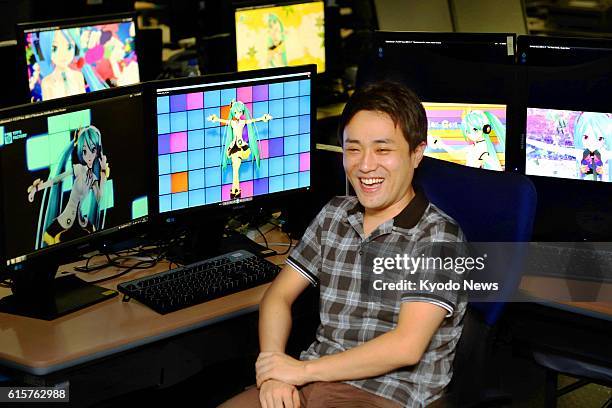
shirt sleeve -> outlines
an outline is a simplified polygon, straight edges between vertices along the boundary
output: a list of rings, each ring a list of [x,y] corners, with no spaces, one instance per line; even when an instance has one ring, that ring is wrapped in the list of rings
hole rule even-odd
[[[307,228],[297,246],[291,252],[288,257],[286,262],[295,269],[314,286],[318,286],[320,273],[322,262],[322,248],[321,244],[322,236],[322,227],[327,211],[329,204],[323,208]]]
[[[451,317],[459,308],[459,304],[462,300],[463,285],[464,275],[456,271],[455,265],[460,265],[466,254],[465,238],[460,228],[455,223],[445,222],[437,225],[427,239],[418,245],[413,256],[421,258],[421,266],[410,276],[405,278],[415,283],[414,289],[404,292],[401,297],[401,302],[425,302],[434,304],[441,307],[447,311],[446,317]]]

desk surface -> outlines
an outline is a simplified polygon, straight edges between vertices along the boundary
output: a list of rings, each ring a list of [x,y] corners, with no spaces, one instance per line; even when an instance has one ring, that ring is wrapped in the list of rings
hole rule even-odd
[[[124,302],[121,295],[51,321],[46,321],[0,313],[0,360],[3,365],[33,374],[42,375],[90,361],[189,331],[256,310],[261,299],[269,284],[266,284],[165,315],[160,315],[136,301]],[[168,263],[161,263],[150,269],[135,271],[123,276],[98,285],[115,289],[117,284],[168,269]],[[115,274],[119,271],[108,268],[101,272],[84,276],[84,280],[92,280]],[[275,231],[267,238],[271,242],[284,242],[287,238],[279,231]],[[267,259],[277,264],[283,263],[286,257],[278,255]],[[0,288],[0,298],[11,293],[8,289]],[[282,253],[286,247],[279,247]]]
[[[532,276],[524,276],[521,282],[520,288],[524,293],[533,297],[536,302],[560,309],[601,319],[612,321],[612,284],[599,282],[564,279],[552,277]],[[586,299],[591,299],[594,301],[571,301],[572,298],[581,300]]]
[[[268,285],[263,285],[166,315],[160,315],[136,301],[123,302],[121,295],[52,321],[45,321],[0,313],[0,360],[3,365],[33,374],[43,375],[183,333],[256,310]],[[600,284],[592,282],[579,282],[574,284],[581,286],[585,285],[598,290],[598,297],[595,302],[551,301],[551,293],[561,296],[568,290],[568,282],[557,278],[539,277],[524,277],[520,288],[542,304],[606,320],[612,321],[612,284]],[[160,263],[154,268],[147,270],[136,270],[127,275],[105,282],[101,286],[114,289],[119,283],[168,269],[168,263]],[[117,269],[109,268],[101,272],[85,275],[83,279],[92,280],[116,274]],[[285,242],[287,237],[279,231],[275,230],[267,234],[269,242]],[[268,258],[279,265],[285,261],[285,255]],[[0,288],[0,298],[9,295],[9,289]],[[287,247],[278,247],[281,252]],[[59,271],[72,267],[68,265]]]

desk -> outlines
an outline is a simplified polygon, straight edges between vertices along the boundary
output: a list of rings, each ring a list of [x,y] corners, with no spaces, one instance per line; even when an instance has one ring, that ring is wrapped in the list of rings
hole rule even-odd
[[[553,277],[533,276],[524,276],[521,281],[520,288],[521,291],[531,297],[533,302],[562,310],[573,312],[579,314],[612,322],[612,284],[588,281],[567,279],[562,279]],[[594,301],[572,301],[571,297],[582,300],[588,298]]]
[[[612,329],[612,284],[606,283],[567,280],[550,277],[527,276],[522,279],[520,288],[523,293],[529,296],[530,300],[524,303],[515,303],[510,305],[507,318],[511,326],[514,339],[530,353],[534,350],[543,350],[577,358],[603,365],[612,366],[612,351],[610,344]],[[569,300],[568,290],[591,290],[598,295],[593,302],[578,302]]]
[[[46,376],[54,383],[70,380],[85,371],[91,375],[113,369],[113,375],[121,376],[114,371],[121,362],[109,362],[108,356],[125,356],[125,371],[129,377],[131,369],[136,377],[134,364],[149,364],[146,370],[157,369],[160,363],[152,360],[164,358],[161,354],[165,351],[168,360],[180,360],[182,356],[174,354],[173,346],[159,340],[177,338],[181,334],[194,332],[201,328],[257,310],[260,301],[269,283],[218,299],[165,315],[160,315],[136,301],[123,302],[121,295],[52,321],[45,321],[0,313],[0,365],[10,368],[13,375],[23,373],[30,374],[22,378],[35,384],[43,381],[37,376]],[[99,284],[105,287],[116,289],[117,284],[169,268],[167,263],[161,263],[151,269],[134,271],[124,276]],[[277,230],[267,233],[268,242],[287,242],[286,235]],[[147,354],[129,355],[123,352],[135,350],[154,343],[159,344]],[[110,269],[86,276],[90,280],[101,278],[102,273],[113,274],[118,272]],[[150,377],[141,381],[159,384],[159,373],[152,373]],[[268,259],[277,264],[283,263],[286,257],[277,255]],[[107,366],[100,370],[91,365],[95,361]],[[206,344],[199,339],[194,347],[206,348]],[[9,290],[1,288],[0,296],[8,295]],[[287,247],[277,247],[278,252],[284,252]],[[140,382],[132,387],[142,386]],[[185,371],[195,371],[194,367]],[[253,328],[255,338],[257,329]],[[79,373],[78,366],[83,368]],[[155,353],[152,359],[151,352]]]

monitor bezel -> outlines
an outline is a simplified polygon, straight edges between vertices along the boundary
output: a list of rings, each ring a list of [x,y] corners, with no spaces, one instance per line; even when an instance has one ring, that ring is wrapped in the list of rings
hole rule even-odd
[[[154,140],[151,144],[151,197],[149,201],[149,214],[155,214],[157,221],[164,224],[174,222],[196,214],[208,214],[212,216],[219,216],[228,215],[236,211],[251,210],[276,207],[273,201],[293,196],[298,197],[304,197],[311,194],[315,191],[314,182],[319,175],[316,164],[315,128],[316,122],[316,96],[315,84],[317,72],[315,63],[293,67],[284,67],[219,74],[214,74],[197,77],[152,81],[147,84],[147,99],[145,115],[149,119],[144,122],[148,127],[146,133]],[[161,213],[159,209],[159,185],[157,181],[159,176],[158,161],[157,120],[157,107],[156,103],[157,89],[168,88],[229,81],[255,79],[265,77],[286,75],[297,73],[310,74],[311,81],[310,150],[310,186],[250,197],[250,199],[236,203],[226,202],[221,202],[176,210],[172,210]],[[283,203],[280,207],[286,207],[288,203]]]
[[[45,20],[17,24],[16,29],[17,53],[22,55],[18,55],[17,68],[20,76],[17,79],[19,91],[19,97],[23,99],[23,103],[32,103],[31,98],[31,94],[28,84],[29,79],[27,71],[28,65],[24,54],[21,54],[27,45],[25,38],[26,31],[30,31],[39,28],[54,28],[51,26],[69,26],[80,27],[88,25],[108,23],[131,18],[134,23],[135,29],[135,44],[137,61],[142,50],[142,46],[139,40],[138,14],[135,12],[126,12],[124,13],[106,14],[83,17],[63,19]],[[140,67],[140,60],[138,65],[140,83],[142,83],[142,73]],[[55,98],[56,99],[62,99],[67,97]],[[94,93],[98,91],[93,91],[88,93]],[[41,103],[47,101],[37,101]],[[137,84],[126,85],[132,86]],[[119,87],[109,88],[112,89]]]
[[[517,38],[517,54],[526,47],[533,45],[563,45],[574,48],[585,48],[585,46],[591,48],[612,49],[612,39],[608,38],[597,38],[575,37],[535,36],[537,35],[519,35]],[[518,65],[530,66],[527,64],[521,64],[518,60]]]
[[[379,47],[393,47],[384,43],[389,40],[438,41],[449,44],[449,48],[453,44],[480,45],[495,42],[505,42],[508,48],[508,39],[512,38],[513,54],[509,56],[507,50],[503,61],[488,64],[505,67],[513,76],[507,80],[517,80],[516,65],[517,35],[513,33],[468,33],[446,32],[396,31],[383,31],[379,30],[374,33],[374,46],[369,57],[374,59],[378,58]],[[504,148],[505,152],[505,172],[520,172],[520,159],[518,149],[519,140],[524,126],[520,122],[521,112],[520,102],[521,96],[516,85],[502,100],[484,100],[479,98],[455,97],[446,99],[430,98],[419,94],[422,102],[435,103],[482,104],[497,104],[505,106],[506,118],[506,139]],[[358,86],[363,86],[365,79],[362,74],[358,74],[357,81]],[[424,49],[430,50],[434,47],[423,44]]]
[[[491,42],[497,40],[507,42],[508,37],[512,37],[513,45],[512,63],[507,65],[514,65],[516,61],[517,49],[517,35],[514,33],[506,33],[502,32],[496,33],[474,33],[452,32],[433,32],[411,31],[385,31],[377,30],[374,34],[374,42],[375,46],[373,51],[377,52],[378,47],[388,40],[397,39],[401,40],[431,38],[431,39],[446,42],[465,42],[476,43],[476,41],[487,42]]]
[[[98,248],[110,247],[117,237],[138,235],[139,231],[147,227],[152,216],[150,205],[151,201],[151,182],[148,178],[146,188],[149,193],[147,199],[148,215],[132,221],[138,221],[126,225],[111,227],[96,232],[92,234],[69,241],[60,243],[16,256],[26,258],[10,266],[11,269],[20,269],[19,265],[39,261],[41,257],[62,257],[62,260],[69,259],[69,255],[78,255],[89,252]],[[71,106],[97,102],[108,99],[127,96],[134,94],[140,94],[144,112],[146,107],[145,94],[143,84],[136,84],[128,86],[106,89],[95,92],[54,99],[34,104],[30,103],[7,108],[0,109],[0,119],[15,117],[31,114],[35,112],[44,112]],[[0,233],[0,270],[9,269],[8,261],[16,257],[7,257],[5,245],[8,233],[4,228]],[[4,225],[5,210],[5,200],[0,199],[0,225]],[[146,174],[150,174],[150,163],[144,163]],[[3,155],[0,150],[0,169],[3,168]],[[143,143],[146,143],[147,135],[143,126]],[[0,176],[0,192],[4,190],[3,180]],[[76,249],[76,252],[69,253],[69,249]]]
[[[328,35],[328,28],[325,22],[327,21],[327,7],[324,0],[242,0],[244,1],[232,0],[231,30],[230,33],[233,50],[232,62],[235,72],[248,72],[246,71],[239,71],[238,67],[236,27],[236,20],[235,13],[241,10],[283,6],[288,6],[297,4],[314,3],[323,3],[324,17],[324,21],[325,39]],[[329,62],[330,58],[328,45],[325,44],[325,69],[316,75],[325,75],[330,71]],[[259,68],[263,70],[267,68]]]
[[[548,180],[552,179],[561,182],[568,183],[568,185],[579,186],[585,184],[585,180],[558,177],[553,175],[548,176],[531,174],[527,174],[527,132],[528,110],[530,108],[577,111],[577,108],[564,107],[542,106],[538,103],[530,104],[528,100],[529,92],[529,67],[541,67],[543,66],[521,61],[520,56],[523,50],[532,45],[565,46],[572,48],[586,48],[608,50],[612,56],[612,39],[600,38],[572,37],[550,37],[530,35],[520,35],[517,39],[517,47],[516,52],[517,58],[516,67],[517,65],[518,82],[517,84],[520,89],[521,99],[519,117],[521,134],[520,147],[518,154],[517,161],[518,171],[522,174],[535,179]],[[612,182],[605,182],[606,185],[612,186]],[[601,113],[604,110],[596,110]]]

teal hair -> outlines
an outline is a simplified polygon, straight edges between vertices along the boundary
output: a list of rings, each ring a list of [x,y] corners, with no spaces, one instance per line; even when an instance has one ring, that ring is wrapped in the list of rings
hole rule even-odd
[[[100,157],[102,153],[101,132],[94,126],[87,126],[74,131],[76,141],[72,139],[68,146],[61,152],[56,166],[51,169],[49,179],[54,179],[64,172],[72,168],[72,161],[73,157],[81,164],[85,164],[82,153],[85,143],[90,150],[96,149],[97,157],[93,164],[92,170],[99,181],[101,172],[99,160],[96,159]],[[63,205],[63,191],[62,180],[44,190],[42,203],[39,215],[38,230],[36,240],[36,250],[46,246],[42,238],[44,233],[58,216],[61,213]],[[104,228],[104,214],[100,214],[98,201],[95,198],[93,190],[90,190],[89,197],[84,200],[90,203],[89,207],[86,213],[89,221],[97,230]],[[75,152],[75,144],[78,151]],[[83,202],[80,202],[81,210]],[[102,197],[99,201],[103,201]]]
[[[222,152],[222,169],[225,169],[230,161],[230,159],[227,154],[228,148],[235,136],[233,133],[233,129],[231,125],[231,121],[236,117],[239,111],[244,111],[244,120],[250,120],[251,118],[250,112],[244,103],[240,101],[234,101],[231,105],[227,120],[230,121],[226,127],[224,141],[224,148]],[[259,168],[260,162],[260,158],[258,146],[258,141],[257,128],[251,123],[247,123],[246,127],[248,134],[248,145],[255,159],[257,167]]]
[[[268,20],[267,23],[269,28],[273,23],[278,23],[280,27],[280,34],[282,43],[284,48],[286,39],[284,31],[284,26],[281,20],[277,15],[270,13],[268,16]],[[282,54],[281,52],[282,58],[283,66],[287,66],[288,64],[286,53],[286,50],[283,49]],[[268,39],[268,50],[274,45],[271,36]]]
[[[578,116],[574,126],[574,148],[584,149],[583,138],[586,134],[593,137],[603,137],[605,148],[608,150],[612,150],[612,118],[609,114],[593,112],[584,112]],[[612,161],[607,162],[608,172],[608,178],[612,177]]]
[[[574,126],[574,147],[582,149],[583,147],[583,136],[587,134],[594,137],[603,137],[606,149],[612,150],[612,118],[609,114],[593,112],[584,112],[578,116]],[[588,134],[592,131],[595,134]]]
[[[474,110],[467,113],[462,119],[461,128],[464,137],[467,141],[467,135],[471,129],[477,128],[481,130],[488,124],[491,128],[491,132],[487,134],[483,132],[482,134],[484,138],[489,156],[490,157],[501,166],[497,156],[497,151],[494,144],[491,142],[490,134],[494,132],[497,136],[499,141],[499,152],[504,152],[505,150],[506,131],[504,126],[498,118],[492,113],[488,111]],[[485,168],[489,168],[488,167],[485,162]]]
[[[45,77],[52,73],[55,68],[51,60],[52,48],[52,44],[57,30],[51,30],[38,33],[40,54],[37,52],[34,53],[41,70],[41,75]],[[108,88],[109,86],[104,82],[100,80],[93,69],[88,63],[82,65],[81,71],[87,84],[89,85],[92,91]],[[75,48],[75,58],[81,57],[79,47],[81,32],[81,28],[70,28],[68,29],[60,29],[59,31],[65,38],[68,42],[74,44]]]

